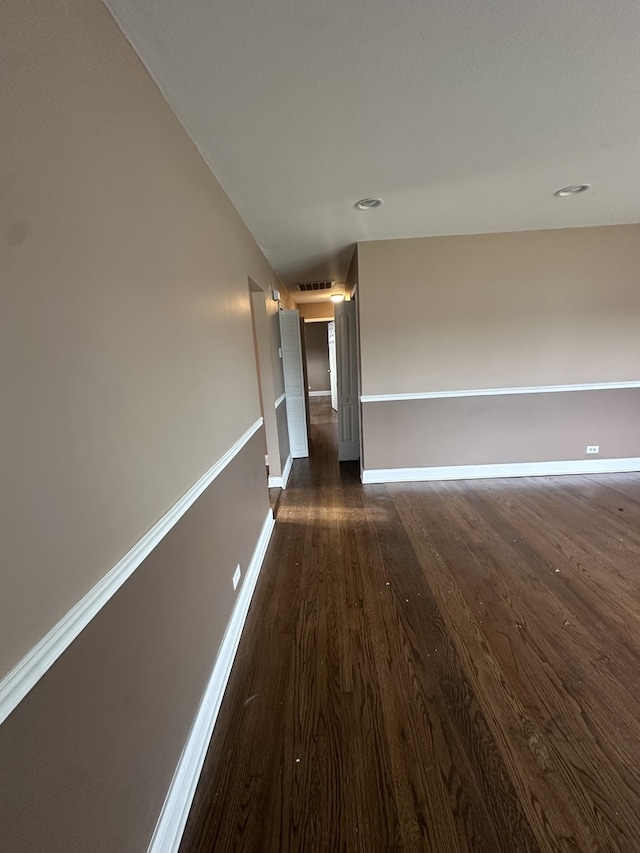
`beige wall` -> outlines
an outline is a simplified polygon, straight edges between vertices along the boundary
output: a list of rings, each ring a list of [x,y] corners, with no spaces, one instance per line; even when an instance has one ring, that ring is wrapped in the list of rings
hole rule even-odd
[[[640,389],[625,389],[537,394],[486,396],[369,403],[363,405],[363,428],[366,435],[366,469],[522,463],[640,456]],[[600,448],[599,456],[586,455],[586,446],[597,444]]]
[[[637,326],[640,315],[640,225],[470,236],[383,241],[359,244],[360,308],[363,394],[407,393],[431,391],[633,380],[640,378],[640,337]]]
[[[345,293],[348,294],[349,298],[356,298],[359,276],[359,262],[358,247],[357,244],[354,248],[353,255],[351,260],[346,278],[345,287]]]
[[[289,434],[288,430],[287,409],[286,399],[281,402],[276,411],[277,426],[279,439],[280,460],[280,474],[284,471],[290,452]],[[271,470],[270,474],[275,474]]]
[[[357,269],[361,349],[362,395],[377,395],[633,381],[640,379],[640,225],[373,242],[358,244]],[[640,456],[640,439],[634,415],[640,392],[580,392],[411,401],[363,402],[364,469],[582,459],[586,444],[600,444],[602,457]]]
[[[280,344],[279,326],[277,322],[278,305],[261,291],[251,293],[257,365],[261,396],[266,439],[266,449],[269,459],[269,473],[274,476],[281,476],[280,458],[282,454],[280,443],[284,438],[278,426],[275,407],[275,402],[283,391],[284,383],[281,358],[277,355]],[[288,434],[285,441],[288,448]]]
[[[9,0],[2,7],[3,74],[0,217],[5,240],[0,262],[3,300],[0,322],[6,357],[2,359],[3,413],[2,565],[5,577],[0,605],[0,675],[13,666],[259,417],[247,275],[268,289],[274,276],[242,222],[109,15],[98,0],[58,0],[26,4]]]
[[[2,71],[0,174],[2,393],[2,491],[0,546],[0,676],[9,671],[260,417],[247,277],[267,291],[274,283],[273,271],[103,5],[97,0],[5,1],[0,12]],[[145,848],[236,599],[230,579],[237,562],[245,568],[268,509],[264,464],[264,434],[261,430],[0,727],[1,805],[0,850],[137,852]]]
[[[274,377],[275,400],[279,399],[285,391],[281,351],[281,337],[278,305],[270,301],[269,308],[269,314],[272,369]],[[289,433],[286,412],[286,402],[282,402],[276,412],[276,422],[279,448],[280,466],[280,472],[276,476],[283,472],[290,453]]]
[[[263,437],[259,432],[213,483],[0,727],[0,849],[5,853],[143,853],[146,849],[203,691],[211,672],[236,595],[230,579],[238,562],[244,576],[265,517]]]
[[[323,302],[303,303],[292,306],[298,309],[300,313],[300,317],[306,321],[313,320],[334,320],[333,302],[329,301]]]
[[[284,393],[284,379],[281,353],[281,337],[279,317],[280,306],[263,292],[253,292],[252,302],[256,339],[258,366],[262,395],[267,402],[263,407],[270,476],[278,477],[282,475],[290,450],[288,427],[286,416],[286,404],[282,400],[276,410],[275,403]]]
[[[309,391],[330,391],[328,343],[327,322],[314,322],[305,324],[306,351]]]
[[[269,324],[271,368],[274,379],[274,392],[276,401],[285,391],[284,382],[284,378],[281,351],[281,338],[279,314],[279,305],[271,300],[267,300],[267,312]]]

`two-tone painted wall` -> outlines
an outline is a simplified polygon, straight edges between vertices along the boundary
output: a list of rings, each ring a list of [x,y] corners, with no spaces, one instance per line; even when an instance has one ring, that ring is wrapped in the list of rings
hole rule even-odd
[[[351,275],[357,277],[360,326],[363,459],[363,482],[640,469],[640,224],[608,227],[383,241],[360,243]],[[586,454],[587,445],[600,447],[598,454]]]
[[[170,851],[169,836],[180,821],[180,791],[188,789],[227,673],[273,521],[269,506],[248,281],[267,292],[276,282],[272,269],[103,4],[96,0],[6,1],[0,13],[0,52],[2,56],[0,176],[2,395],[2,468],[0,558],[0,850],[135,853],[147,848],[170,790],[176,795],[155,850]],[[269,405],[277,434],[274,382]],[[239,565],[242,579],[235,590],[231,578]]]

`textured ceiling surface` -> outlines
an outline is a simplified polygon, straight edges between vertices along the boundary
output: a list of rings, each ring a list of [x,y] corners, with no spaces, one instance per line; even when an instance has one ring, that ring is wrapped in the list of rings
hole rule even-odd
[[[276,270],[287,284],[310,279],[344,279],[353,243],[362,240],[640,222],[640,2],[627,0],[351,0],[106,0],[108,6]],[[558,187],[589,182],[593,190],[567,200],[553,197]],[[355,201],[365,196],[383,196],[384,206],[368,213],[354,210]]]

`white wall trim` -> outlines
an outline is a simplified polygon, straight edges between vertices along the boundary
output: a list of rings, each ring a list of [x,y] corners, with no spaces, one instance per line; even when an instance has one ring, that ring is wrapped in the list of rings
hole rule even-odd
[[[282,479],[283,479],[283,484],[282,489],[286,488],[289,476],[292,468],[293,462],[293,458],[291,454],[289,454],[284,467]]]
[[[283,392],[275,401],[275,409],[277,409],[286,398],[286,392]]]
[[[640,457],[626,458],[533,462],[475,465],[440,466],[415,468],[370,469],[361,471],[361,480],[363,484],[405,482],[458,480],[582,474],[640,472]]]
[[[253,594],[275,522],[271,510],[269,510],[219,650],[213,670],[182,752],[148,849],[148,853],[174,853],[178,850],[227,684]]]
[[[282,476],[269,476],[268,481],[268,488],[279,488],[286,489],[287,483],[294,459],[290,453],[283,468]]]
[[[640,380],[632,381],[564,385],[515,387],[461,390],[387,394],[361,395],[360,399],[362,403],[418,400],[431,399],[485,396],[495,396],[521,394],[533,394],[584,391],[631,389],[640,387]]]
[[[108,571],[80,601],[76,603],[48,633],[44,636],[0,682],[0,724],[5,719],[94,617],[117,591],[213,481],[238,454],[263,424],[263,419],[259,418],[234,444],[129,551],[115,566]]]
[[[329,390],[325,390],[327,391],[309,391],[309,397],[320,397],[331,396],[331,391]]]

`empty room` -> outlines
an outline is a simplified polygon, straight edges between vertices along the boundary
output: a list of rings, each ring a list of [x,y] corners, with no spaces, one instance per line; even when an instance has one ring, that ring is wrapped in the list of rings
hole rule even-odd
[[[387,2],[179,0],[4,0],[0,14],[1,85],[0,212],[2,219],[2,503],[0,541],[0,851],[6,853],[215,853],[250,851],[636,853],[640,848],[640,177],[637,167],[640,9],[634,2]]]

